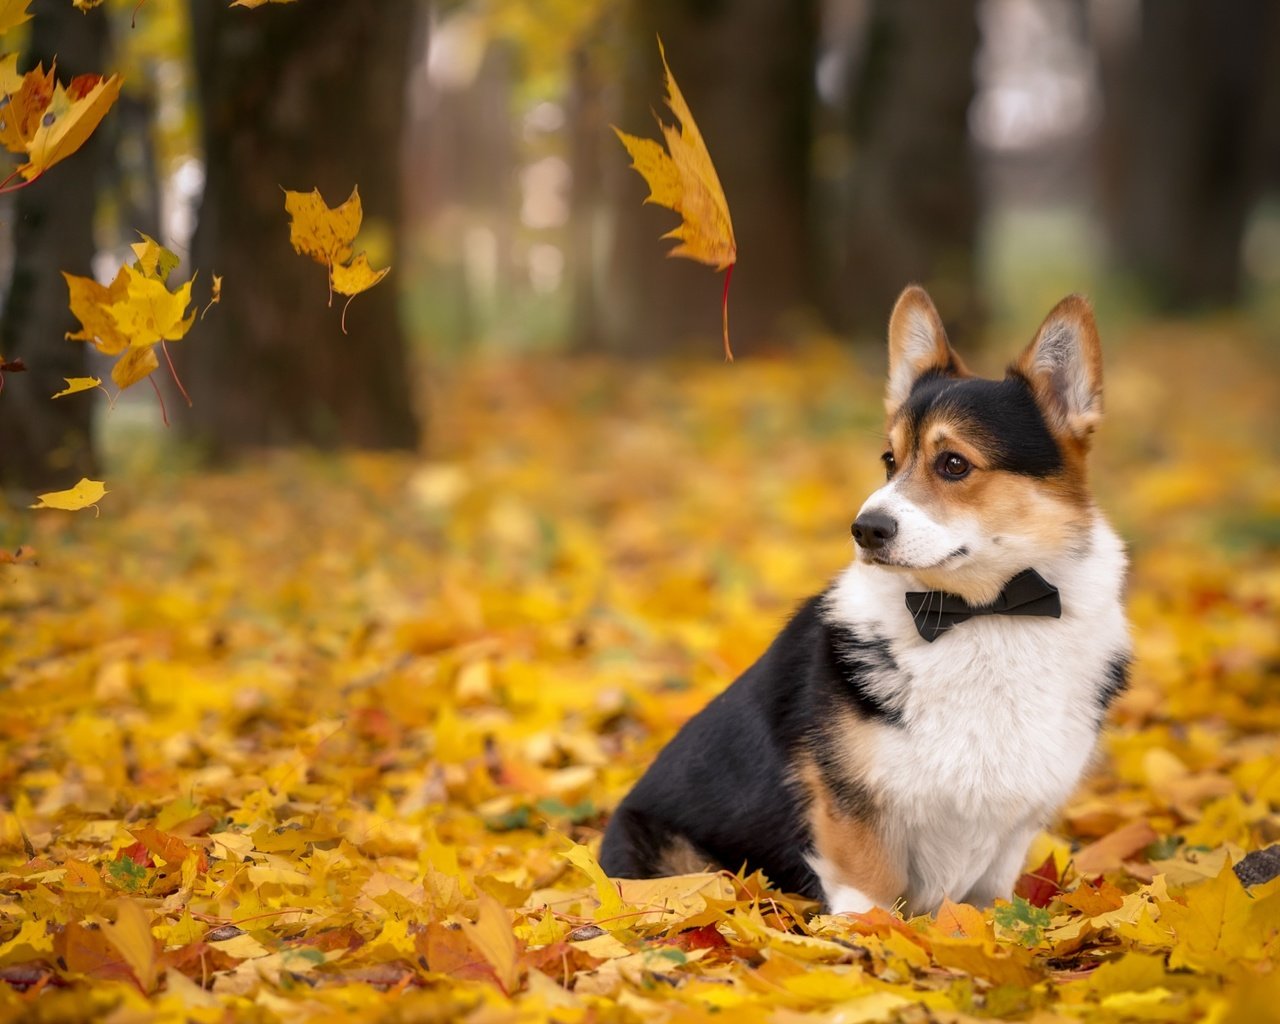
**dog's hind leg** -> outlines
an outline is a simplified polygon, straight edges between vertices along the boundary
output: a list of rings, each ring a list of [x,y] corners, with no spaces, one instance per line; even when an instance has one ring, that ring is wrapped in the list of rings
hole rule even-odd
[[[607,875],[619,878],[647,878],[719,869],[712,859],[699,850],[688,838],[649,815],[624,805],[616,811],[609,824],[601,847],[600,862]]]

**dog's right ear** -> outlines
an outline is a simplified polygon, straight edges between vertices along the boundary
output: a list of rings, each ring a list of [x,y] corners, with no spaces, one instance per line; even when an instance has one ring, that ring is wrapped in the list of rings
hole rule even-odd
[[[931,299],[922,287],[913,284],[906,287],[897,300],[889,324],[889,367],[885,401],[887,416],[892,419],[909,395],[916,381],[926,373],[937,372],[953,375],[966,375],[968,371],[950,345],[940,318]]]

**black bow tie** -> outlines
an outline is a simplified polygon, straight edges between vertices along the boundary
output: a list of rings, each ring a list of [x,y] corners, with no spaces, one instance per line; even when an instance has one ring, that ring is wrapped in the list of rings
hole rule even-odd
[[[1047,582],[1033,569],[1026,569],[1009,580],[995,600],[989,604],[976,606],[970,604],[961,597],[943,591],[910,592],[905,595],[906,605],[922,638],[930,643],[957,624],[979,615],[1023,615],[1061,617],[1061,604],[1058,589]]]

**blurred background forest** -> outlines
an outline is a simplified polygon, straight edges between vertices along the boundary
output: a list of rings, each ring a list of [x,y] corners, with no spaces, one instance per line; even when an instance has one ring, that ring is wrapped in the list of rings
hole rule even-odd
[[[1128,316],[1239,310],[1274,338],[1280,270],[1280,7],[1266,0],[523,0],[308,0],[246,12],[203,0],[114,0],[85,15],[65,3],[36,3],[21,67],[56,56],[62,73],[120,68],[127,76],[121,102],[83,152],[31,188],[0,198],[0,351],[32,368],[11,379],[0,404],[0,482],[23,490],[63,484],[100,465],[103,440],[159,428],[159,410],[143,388],[105,419],[105,403],[48,401],[65,376],[102,371],[87,347],[62,340],[74,326],[60,269],[109,280],[142,230],[182,255],[184,270],[227,275],[225,300],[174,352],[194,401],[169,436],[217,458],[266,444],[416,449],[434,435],[430,402],[412,383],[474,353],[541,351],[717,359],[719,283],[703,268],[661,257],[673,215],[641,205],[646,191],[608,125],[648,135],[662,94],[656,34],[701,126],[729,200],[741,252],[729,308],[739,354],[784,354],[818,335],[865,347],[877,360],[892,299],[908,280],[926,284],[951,327],[972,345],[1009,324],[1027,336],[1047,307],[1068,290],[1090,292],[1108,324]],[[320,190],[335,205],[358,183],[367,216],[358,248],[393,270],[389,283],[354,302],[344,337],[314,267],[291,252],[280,188]]]

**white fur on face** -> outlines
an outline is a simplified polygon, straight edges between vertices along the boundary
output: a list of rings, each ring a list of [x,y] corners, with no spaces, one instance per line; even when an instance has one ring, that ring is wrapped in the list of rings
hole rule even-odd
[[[980,508],[967,515],[951,514],[945,522],[935,519],[926,509],[907,498],[898,484],[906,475],[901,474],[868,497],[859,513],[875,512],[890,516],[897,524],[897,533],[885,547],[871,551],[859,548],[859,561],[897,572],[914,573],[931,586],[954,593],[977,605],[993,600],[1006,581],[1051,553],[1045,535],[1029,527],[1030,519],[999,524],[983,521]],[[1057,500],[1046,494],[1040,500],[1047,503]]]
[[[873,512],[889,516],[897,523],[897,533],[886,547],[872,551],[860,549],[860,557],[865,562],[903,569],[926,569],[940,567],[948,561],[962,557],[960,553],[969,550],[977,538],[977,523],[969,519],[953,519],[944,525],[931,517],[920,507],[905,497],[899,489],[900,475],[872,494],[859,511],[858,516]]]

